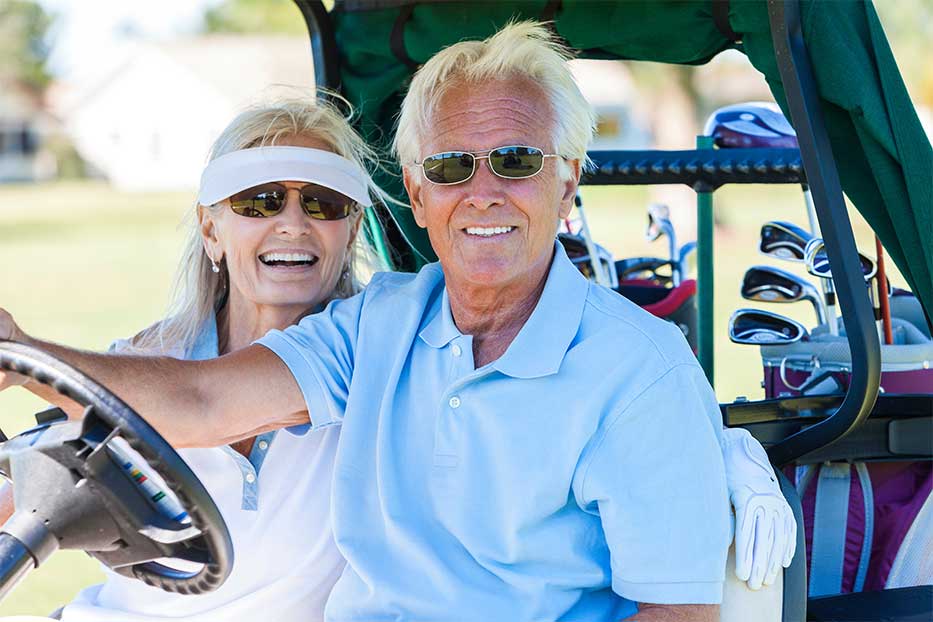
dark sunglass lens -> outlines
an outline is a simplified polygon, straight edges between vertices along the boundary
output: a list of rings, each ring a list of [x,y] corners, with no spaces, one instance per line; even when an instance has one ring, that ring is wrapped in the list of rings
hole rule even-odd
[[[349,197],[330,189],[314,185],[308,185],[301,189],[302,204],[306,215],[319,220],[337,220],[345,218],[350,214],[354,203]]]
[[[523,178],[535,175],[542,169],[544,157],[542,151],[532,147],[513,146],[496,149],[489,153],[489,160],[491,168],[497,175],[508,178]]]
[[[474,156],[468,153],[460,152],[449,152],[430,156],[424,160],[423,165],[425,177],[431,182],[439,184],[450,184],[462,182],[470,178],[473,172],[474,164]]]
[[[259,186],[245,190],[230,197],[231,207],[234,212],[241,216],[254,217],[271,217],[280,211],[284,204],[286,194],[283,188],[276,186]]]

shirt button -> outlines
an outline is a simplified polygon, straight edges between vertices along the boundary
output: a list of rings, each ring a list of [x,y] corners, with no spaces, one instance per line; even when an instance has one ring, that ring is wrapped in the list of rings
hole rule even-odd
[[[453,345],[452,346],[451,351],[454,357],[457,357],[461,356],[462,352],[461,348],[459,345],[455,344]]]
[[[458,408],[461,404],[461,399],[457,396],[455,396],[450,398],[449,402],[449,406],[454,409]]]
[[[252,473],[250,473],[246,475],[245,480],[250,484],[254,483],[256,478],[255,477]]]
[[[263,440],[258,443],[258,446],[260,450],[266,450],[268,447],[268,442]]]

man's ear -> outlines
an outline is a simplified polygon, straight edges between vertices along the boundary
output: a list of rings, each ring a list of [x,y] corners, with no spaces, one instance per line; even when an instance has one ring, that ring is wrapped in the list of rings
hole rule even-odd
[[[412,211],[414,219],[417,225],[422,228],[426,228],[426,221],[423,202],[422,201],[422,188],[421,179],[411,172],[411,167],[406,167],[403,167],[403,182],[410,201]]]
[[[569,217],[573,207],[578,188],[582,170],[580,159],[566,160],[566,165],[570,173],[563,183],[563,193],[561,199],[559,211],[559,218],[564,219]]]
[[[215,262],[219,263],[223,257],[223,253],[217,233],[217,228],[213,216],[208,209],[199,204],[197,210],[198,214],[199,228],[204,248],[210,258]]]

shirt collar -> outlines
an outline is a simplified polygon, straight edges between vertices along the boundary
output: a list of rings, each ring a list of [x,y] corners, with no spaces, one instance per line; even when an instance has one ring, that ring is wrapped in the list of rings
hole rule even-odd
[[[426,344],[434,348],[441,348],[445,346],[461,334],[452,317],[447,290],[444,286],[441,296],[436,297],[426,317],[428,318],[424,328],[420,331],[419,335]]]
[[[218,337],[216,315],[212,309],[201,327],[198,334],[187,355],[188,360],[204,360],[219,357],[219,352]]]
[[[533,312],[504,354],[492,364],[494,368],[507,375],[518,378],[533,378],[557,373],[565,355],[578,331],[590,283],[571,262],[561,244],[555,241],[555,252],[544,289]]]
[[[545,286],[533,312],[507,350],[492,366],[503,374],[518,378],[533,378],[552,374],[558,371],[564,356],[578,330],[589,286],[588,281],[571,262],[561,244],[555,241],[555,250]],[[442,348],[461,334],[452,317],[446,286],[441,296],[437,297],[426,317],[427,321],[419,335],[426,344],[435,348]]]

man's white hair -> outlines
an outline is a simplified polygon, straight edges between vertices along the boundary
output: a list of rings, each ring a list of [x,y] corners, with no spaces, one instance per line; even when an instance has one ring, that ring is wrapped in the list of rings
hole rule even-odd
[[[401,108],[393,149],[402,165],[414,164],[427,155],[421,153],[421,145],[430,132],[433,116],[445,92],[454,84],[480,84],[493,81],[525,78],[540,86],[549,102],[554,123],[554,148],[559,155],[586,163],[586,149],[592,139],[595,127],[595,113],[580,91],[566,63],[574,56],[544,24],[532,21],[510,22],[484,41],[462,41],[440,51],[415,73]]]

